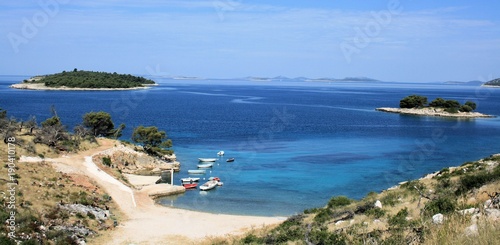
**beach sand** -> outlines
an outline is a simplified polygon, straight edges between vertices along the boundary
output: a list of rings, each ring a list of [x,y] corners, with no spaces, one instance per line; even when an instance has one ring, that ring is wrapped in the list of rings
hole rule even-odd
[[[161,206],[156,204],[144,189],[136,190],[125,185],[98,168],[91,160],[91,156],[114,146],[115,141],[108,139],[98,139],[100,146],[96,148],[76,154],[69,154],[58,158],[45,160],[52,162],[57,170],[67,173],[74,173],[86,175],[94,180],[105,189],[126,216],[124,221],[110,234],[106,234],[94,241],[95,244],[198,244],[200,240],[209,237],[240,234],[253,228],[260,228],[266,225],[277,224],[284,221],[286,217],[263,217],[216,214],[199,212]]]

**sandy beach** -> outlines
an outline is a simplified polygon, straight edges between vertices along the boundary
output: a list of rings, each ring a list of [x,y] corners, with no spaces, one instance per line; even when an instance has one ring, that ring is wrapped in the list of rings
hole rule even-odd
[[[98,139],[100,147],[75,154],[70,154],[54,159],[46,159],[46,161],[52,162],[57,171],[86,175],[96,181],[98,185],[102,186],[118,205],[122,212],[126,215],[125,219],[114,231],[99,238],[95,244],[198,244],[200,240],[208,237],[221,236],[229,234],[240,234],[253,228],[259,228],[265,225],[276,224],[284,221],[285,217],[263,217],[230,215],[206,213],[166,207],[158,205],[149,196],[145,187],[140,190],[130,188],[98,168],[91,160],[93,155],[113,147],[115,141],[108,139]]]

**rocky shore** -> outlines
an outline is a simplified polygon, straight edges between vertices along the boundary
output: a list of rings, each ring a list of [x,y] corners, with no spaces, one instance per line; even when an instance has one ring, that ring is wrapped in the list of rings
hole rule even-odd
[[[56,90],[77,91],[111,91],[132,90],[147,89],[153,87],[151,86],[156,86],[156,84],[154,85],[150,84],[146,84],[145,83],[143,87],[121,88],[84,88],[60,87],[48,87],[41,83],[21,83],[17,84],[14,84],[9,87],[12,88],[16,89],[33,90]]]
[[[428,108],[410,108],[412,109],[404,108],[393,108],[384,107],[375,109],[378,111],[393,113],[423,116],[448,117],[453,118],[492,118],[496,116],[484,114],[477,112],[463,112],[451,113],[447,112],[442,108],[426,107]]]

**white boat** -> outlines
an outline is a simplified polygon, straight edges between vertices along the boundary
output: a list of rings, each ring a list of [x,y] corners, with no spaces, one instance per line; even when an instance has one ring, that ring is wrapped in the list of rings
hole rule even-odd
[[[218,181],[214,180],[209,180],[211,181],[208,181],[202,185],[200,186],[199,187],[200,190],[205,191],[210,190],[214,188],[218,185]]]
[[[211,168],[213,165],[213,163],[207,163],[205,164],[198,164],[197,167],[200,168]]]
[[[181,182],[191,182],[189,183],[193,182],[197,182],[201,179],[199,178],[195,178],[190,177],[186,178],[181,178]]]
[[[188,170],[188,174],[205,174],[206,172],[206,170]]]
[[[214,162],[218,159],[215,158],[198,158],[200,162]]]
[[[216,154],[219,156],[222,156],[226,153],[224,151],[220,151]]]

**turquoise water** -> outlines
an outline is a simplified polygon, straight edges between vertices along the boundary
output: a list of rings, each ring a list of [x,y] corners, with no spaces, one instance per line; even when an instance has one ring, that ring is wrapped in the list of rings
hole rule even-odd
[[[128,126],[123,139],[130,138],[132,129],[139,125],[155,125],[166,131],[174,143],[174,149],[182,166],[181,172],[175,175],[175,181],[188,176],[187,169],[195,169],[199,157],[216,157],[217,151],[224,150],[227,154],[218,161],[209,173],[198,177],[219,176],[225,185],[208,192],[192,190],[178,196],[161,199],[160,203],[167,206],[218,213],[258,215],[290,215],[308,208],[323,206],[333,195],[346,195],[352,198],[361,198],[371,191],[379,191],[403,181],[420,177],[427,173],[500,152],[500,122],[499,118],[464,120],[408,116],[376,112],[375,107],[397,107],[400,99],[410,94],[422,94],[432,99],[439,97],[461,101],[472,100],[478,104],[478,111],[499,116],[500,90],[461,85],[394,83],[318,83],[296,82],[267,83],[236,80],[184,81],[154,78],[161,85],[149,90],[139,91],[75,92],[10,90],[7,85],[25,78],[0,76],[0,107],[6,109],[10,114],[23,120],[34,114],[40,122],[50,117],[50,106],[54,104],[63,122],[71,127],[82,121],[81,117],[85,112],[103,110],[111,113],[116,124],[123,122]],[[224,161],[231,156],[237,160],[231,164]]]

